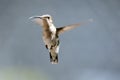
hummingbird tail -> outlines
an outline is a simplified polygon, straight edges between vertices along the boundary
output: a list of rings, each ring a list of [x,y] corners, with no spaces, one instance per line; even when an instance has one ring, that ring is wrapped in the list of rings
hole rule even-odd
[[[50,62],[53,64],[58,64],[58,54],[56,53],[50,53]]]

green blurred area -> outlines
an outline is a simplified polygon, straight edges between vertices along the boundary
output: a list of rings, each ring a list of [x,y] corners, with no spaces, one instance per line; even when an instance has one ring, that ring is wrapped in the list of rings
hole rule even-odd
[[[22,67],[10,67],[6,68],[0,68],[0,80],[48,80],[48,76],[46,76],[43,72],[39,70],[34,68]]]

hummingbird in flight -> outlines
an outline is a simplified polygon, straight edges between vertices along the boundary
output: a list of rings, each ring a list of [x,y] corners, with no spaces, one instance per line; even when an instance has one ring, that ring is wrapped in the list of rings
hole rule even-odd
[[[73,24],[57,28],[55,26],[53,23],[53,20],[51,15],[47,14],[46,15],[38,16],[33,16],[28,19],[32,19],[35,23],[39,24],[42,28],[42,37],[45,44],[45,47],[48,49],[50,57],[50,62],[53,64],[58,64],[58,59],[59,47],[60,43],[59,39],[59,35],[65,32],[80,26],[83,24],[88,24],[86,23],[92,22],[92,19],[90,19],[84,22],[76,23],[78,24]]]

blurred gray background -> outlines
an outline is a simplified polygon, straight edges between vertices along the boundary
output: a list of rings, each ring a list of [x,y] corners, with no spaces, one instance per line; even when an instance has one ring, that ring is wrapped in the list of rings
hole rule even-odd
[[[18,67],[22,66],[23,67],[29,68],[31,67],[35,69],[42,70],[46,76],[48,76],[53,80],[120,80],[120,0],[0,0],[0,67],[8,68],[11,67]],[[42,15],[44,14],[49,14],[53,16],[55,27],[60,27],[66,25],[81,22],[79,21],[84,21],[88,19],[93,18],[95,22],[85,25],[83,25],[80,27],[65,33],[63,33],[65,34],[60,36],[61,43],[60,47],[59,60],[59,64],[55,65],[52,65],[49,61],[49,55],[47,50],[46,49],[42,40],[42,33],[41,35],[42,28],[38,25],[37,25],[30,20],[28,18],[35,15]],[[42,80],[40,79],[35,79],[38,80]]]

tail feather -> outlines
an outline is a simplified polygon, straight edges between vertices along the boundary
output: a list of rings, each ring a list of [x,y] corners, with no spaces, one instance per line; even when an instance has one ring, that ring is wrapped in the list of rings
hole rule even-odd
[[[58,64],[58,54],[56,53],[50,53],[50,62],[53,64]]]

